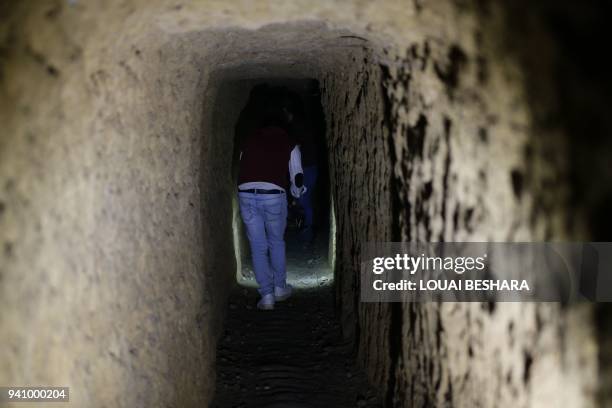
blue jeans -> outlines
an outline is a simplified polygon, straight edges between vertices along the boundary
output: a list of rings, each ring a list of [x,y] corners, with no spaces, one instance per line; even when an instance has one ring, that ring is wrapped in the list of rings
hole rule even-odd
[[[304,180],[304,184],[307,188],[306,193],[301,196],[298,201],[304,211],[304,228],[300,235],[302,240],[307,241],[312,240],[314,232],[313,230],[314,214],[312,203],[312,196],[315,186],[318,173],[317,165],[312,166],[303,167]]]
[[[250,244],[254,271],[256,280],[259,286],[259,293],[263,296],[274,292],[274,287],[286,288],[286,264],[284,234],[287,222],[287,201],[286,194],[259,194],[238,192],[241,217],[244,223]]]

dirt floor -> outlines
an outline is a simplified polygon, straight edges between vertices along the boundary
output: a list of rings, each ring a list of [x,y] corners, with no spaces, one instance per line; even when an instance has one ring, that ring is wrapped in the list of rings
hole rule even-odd
[[[218,347],[216,396],[211,407],[224,408],[236,407],[297,408],[328,408],[381,407],[379,400],[368,384],[364,372],[356,367],[354,353],[350,344],[343,341],[339,324],[334,314],[331,272],[327,260],[327,240],[321,233],[313,245],[305,246],[296,239],[295,231],[290,225],[287,232],[287,248],[288,282],[297,288],[294,295],[286,301],[276,303],[274,311],[260,311],[255,308],[259,297],[254,285],[250,263],[246,262],[243,269],[244,279],[230,297],[229,309],[223,334]]]
[[[258,296],[253,288],[241,288],[232,293],[224,334],[218,347],[216,397],[211,407],[223,408],[236,407],[299,408],[306,407],[329,408],[380,407],[381,405],[366,380],[365,374],[356,367],[351,346],[342,341],[339,325],[333,314],[332,287],[325,286],[317,289],[300,289],[287,302],[277,303],[274,311],[258,311],[255,306]]]

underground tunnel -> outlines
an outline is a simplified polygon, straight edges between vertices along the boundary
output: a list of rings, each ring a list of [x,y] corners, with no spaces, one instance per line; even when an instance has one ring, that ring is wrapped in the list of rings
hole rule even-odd
[[[610,167],[609,64],[582,49],[585,42],[605,50],[606,14],[595,2],[471,0],[344,2],[315,1],[249,2],[109,0],[104,2],[45,0],[0,4],[0,386],[69,386],[72,407],[201,407],[205,406],[402,407],[606,407],[611,400],[609,307],[603,304],[459,302],[425,303],[367,303],[360,301],[360,264],[367,242],[508,242],[609,240]],[[323,224],[315,245],[305,252],[287,235],[288,274],[296,295],[272,312],[255,310],[257,298],[237,200],[235,126],[254,86],[265,82],[313,94],[324,118],[324,193],[318,217]]]

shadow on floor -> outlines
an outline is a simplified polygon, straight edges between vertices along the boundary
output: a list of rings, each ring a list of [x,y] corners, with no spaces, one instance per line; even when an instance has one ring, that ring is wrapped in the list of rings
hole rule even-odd
[[[211,406],[218,408],[242,407],[291,408],[327,408],[382,407],[373,390],[368,386],[365,373],[356,368],[351,346],[342,340],[339,324],[334,317],[331,286],[324,286],[320,288],[297,290],[294,296],[285,302],[278,302],[274,311],[258,311],[255,306],[258,296],[256,290],[249,288],[237,288],[231,296],[224,334],[218,346],[216,396]]]

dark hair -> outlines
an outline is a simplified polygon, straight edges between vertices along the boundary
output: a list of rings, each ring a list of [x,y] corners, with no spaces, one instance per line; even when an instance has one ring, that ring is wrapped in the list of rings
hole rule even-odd
[[[282,106],[277,103],[269,103],[264,109],[262,114],[261,127],[272,126],[276,126],[285,128],[287,125],[287,118]]]
[[[269,84],[261,83],[256,85],[251,89],[249,97],[249,101],[255,104],[263,103],[267,98],[270,88]]]
[[[293,92],[288,92],[285,96],[283,102],[284,105],[293,115],[301,117],[304,116],[304,106],[303,102],[301,98],[297,93]]]

